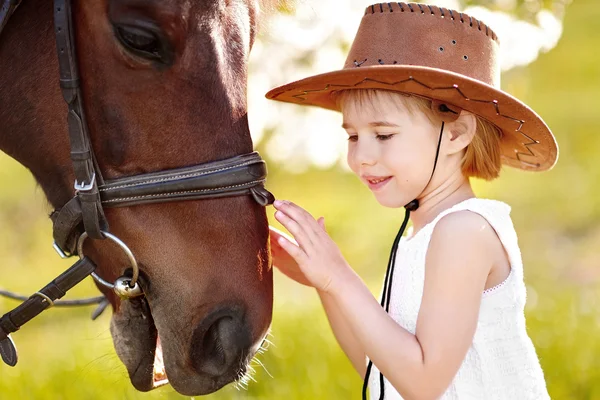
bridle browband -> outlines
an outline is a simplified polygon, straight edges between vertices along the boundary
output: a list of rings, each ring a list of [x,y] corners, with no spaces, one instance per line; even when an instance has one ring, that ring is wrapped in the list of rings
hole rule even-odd
[[[186,167],[109,180],[104,180],[94,154],[83,109],[73,32],[71,0],[54,0],[54,24],[62,94],[68,106],[68,127],[72,160],[75,178],[74,187],[75,195],[67,204],[52,213],[54,247],[62,258],[78,255],[80,260],[46,286],[28,298],[0,289],[0,295],[25,301],[0,318],[0,355],[6,364],[13,366],[17,364],[17,352],[10,334],[49,307],[63,305],[69,306],[101,303],[92,318],[96,317],[108,306],[108,301],[102,296],[89,299],[59,301],[69,290],[91,274],[99,284],[113,290],[122,299],[144,295],[137,281],[139,270],[135,257],[125,243],[111,233],[103,209],[107,207],[123,207],[151,203],[250,195],[260,206],[267,206],[274,201],[273,195],[264,188],[267,173],[266,164],[257,152],[245,154],[222,160]],[[96,265],[83,254],[83,244],[87,238],[101,240],[108,239],[118,245],[128,257],[132,272],[119,278],[113,283],[107,282],[95,273]],[[0,0],[0,33],[19,4],[22,0]]]

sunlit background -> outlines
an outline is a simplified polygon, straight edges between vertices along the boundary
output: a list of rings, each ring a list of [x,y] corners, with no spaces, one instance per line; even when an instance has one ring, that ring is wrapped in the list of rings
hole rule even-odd
[[[503,88],[527,103],[541,115],[555,133],[561,150],[557,166],[550,172],[535,174],[506,169],[496,183],[473,182],[480,197],[494,197],[510,204],[523,255],[528,292],[527,317],[529,333],[536,345],[552,399],[600,399],[600,218],[600,163],[597,154],[600,149],[597,118],[600,105],[600,76],[597,27],[600,20],[600,2],[596,0],[555,1],[547,0],[439,0],[434,4],[461,10],[485,21],[500,36],[503,59]],[[317,216],[325,215],[329,231],[349,261],[377,295],[380,289],[389,249],[404,212],[381,208],[345,167],[345,140],[339,114],[266,101],[263,94],[275,85],[341,67],[368,0],[301,0],[294,6],[282,7],[266,24],[252,54],[249,93],[249,116],[256,147],[269,162],[269,188],[280,198],[292,199]],[[21,354],[17,368],[0,365],[0,399],[183,399],[168,386],[146,395],[132,389],[125,370],[114,352],[109,331],[109,312],[93,323],[89,318],[93,308],[48,310],[13,336]],[[314,291],[300,286],[275,273],[275,306],[270,349],[252,365],[256,371],[246,388],[228,387],[206,399],[358,399],[362,382],[336,344]],[[51,227],[44,198],[27,171],[5,155],[0,157],[0,286],[28,294],[40,288],[71,264],[58,258],[51,248]],[[94,285],[88,281],[73,291],[73,296],[96,295]],[[0,299],[0,314],[15,306],[17,302]]]

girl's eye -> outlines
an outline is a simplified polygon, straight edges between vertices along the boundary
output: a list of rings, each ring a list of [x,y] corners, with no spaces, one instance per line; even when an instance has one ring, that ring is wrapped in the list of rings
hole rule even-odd
[[[357,142],[358,140],[358,135],[351,135],[348,137],[348,141],[351,142]]]
[[[394,135],[395,134],[386,134],[388,135],[377,134],[376,136],[377,140],[384,141],[391,139]]]

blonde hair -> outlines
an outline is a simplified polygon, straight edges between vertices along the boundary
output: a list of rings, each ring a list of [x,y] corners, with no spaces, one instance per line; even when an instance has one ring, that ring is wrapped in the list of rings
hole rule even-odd
[[[501,159],[500,143],[502,136],[502,130],[483,118],[473,114],[476,119],[476,132],[471,142],[466,148],[461,164],[462,173],[466,178],[473,177],[490,181],[498,177],[502,166]],[[438,124],[442,122],[436,114],[431,109],[432,100],[401,92],[376,89],[357,89],[339,91],[332,94],[335,98],[338,109],[341,109],[350,97],[354,106],[362,107],[374,107],[379,101],[388,100],[397,105],[401,105],[413,115],[418,112],[422,113],[433,123]]]

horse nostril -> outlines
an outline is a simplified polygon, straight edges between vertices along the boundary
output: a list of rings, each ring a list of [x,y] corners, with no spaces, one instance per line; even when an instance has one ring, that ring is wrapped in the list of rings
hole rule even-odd
[[[221,327],[225,333],[228,331],[227,326],[231,318],[225,317],[218,320],[212,325],[209,328],[205,334],[202,345],[203,349],[204,357],[212,360],[215,365],[221,364],[222,365],[226,364],[226,359],[224,351],[224,340],[221,339]]]
[[[251,344],[250,332],[245,325],[241,313],[230,309],[219,311],[208,316],[201,323],[194,333],[191,345],[191,360],[194,367],[198,372],[216,377],[237,373]]]

